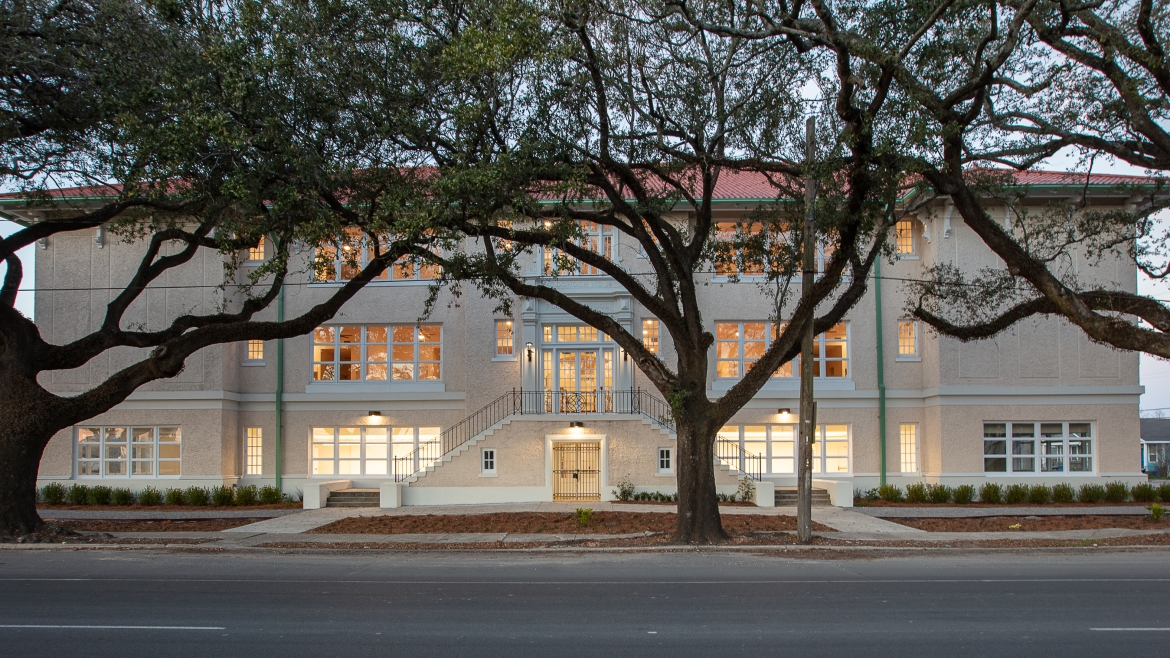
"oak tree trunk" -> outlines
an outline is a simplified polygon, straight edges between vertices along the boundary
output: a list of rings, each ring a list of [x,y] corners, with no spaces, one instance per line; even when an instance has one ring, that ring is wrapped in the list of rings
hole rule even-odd
[[[678,505],[676,542],[688,544],[711,544],[720,543],[729,539],[722,527],[717,498],[714,472],[715,464],[714,448],[717,430],[695,414],[685,412],[681,414],[676,413],[678,459],[677,464]]]
[[[51,419],[57,416],[50,401],[43,399],[42,389],[17,377],[0,377],[0,464],[4,466],[0,470],[0,540],[22,536],[41,529],[44,523],[36,511],[36,481],[43,452],[53,434],[60,429]]]

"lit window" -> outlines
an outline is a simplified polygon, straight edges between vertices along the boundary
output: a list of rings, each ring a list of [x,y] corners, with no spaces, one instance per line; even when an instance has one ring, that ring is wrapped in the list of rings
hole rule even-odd
[[[764,474],[788,475],[795,474],[796,448],[799,428],[794,424],[765,426],[725,426],[718,433],[719,439],[738,443],[744,454],[762,457]],[[821,424],[817,426],[813,449],[812,469],[815,474],[846,474],[850,472],[849,456],[850,429],[848,425]],[[745,470],[739,464],[729,463],[734,468]]]
[[[913,224],[912,220],[903,219],[898,221],[895,227],[896,247],[896,251],[899,256],[906,256],[914,254],[914,245]]]
[[[326,326],[317,328],[313,334],[313,379],[317,381],[384,381],[388,378],[405,381],[438,381],[441,377],[441,325],[358,325],[354,326]]]
[[[545,343],[606,342],[610,341],[608,335],[589,325],[543,325],[542,330],[543,338]]]
[[[389,467],[388,427],[313,427],[311,431],[312,443],[311,447],[312,475],[374,475],[385,476],[390,474]]]
[[[481,474],[496,474],[496,453],[494,449],[483,449],[481,452]]]
[[[673,473],[672,462],[672,450],[669,448],[658,448],[658,472],[662,474]]]
[[[614,228],[591,221],[581,221],[580,226],[582,236],[573,240],[582,248],[595,253],[607,259],[612,259],[613,251]],[[559,275],[570,274],[594,275],[603,274],[601,270],[587,263],[579,263],[575,260],[564,255],[558,249],[546,246],[543,250],[543,272],[547,275],[555,274]]]
[[[716,377],[721,378],[740,378],[762,357],[779,331],[783,331],[785,325],[773,326],[766,322],[722,322],[716,324]],[[848,348],[847,328],[845,323],[839,323],[815,338],[813,347],[814,361],[813,368],[815,377],[838,378],[848,378]],[[772,376],[782,378],[799,376],[799,357],[781,366]]]
[[[984,422],[984,449],[985,473],[1093,473],[1093,441],[1091,424],[1083,422],[1010,422]]]
[[[914,321],[899,321],[898,326],[898,353],[899,357],[918,357],[918,323]]]
[[[180,431],[177,427],[82,427],[77,429],[76,473],[80,477],[102,477],[117,478],[164,477],[180,475],[181,448]]]
[[[714,271],[717,276],[734,277],[764,276],[767,271],[780,270],[786,265],[788,241],[784,226],[767,226],[759,222],[742,223],[738,222],[716,222],[713,244],[715,248]],[[823,273],[827,262],[833,255],[835,248],[833,242],[818,242],[814,255],[816,272]]]
[[[263,261],[265,258],[265,237],[261,236],[256,246],[249,249],[248,254],[248,261]]]
[[[917,473],[917,425],[913,424],[900,424],[900,439],[901,471],[904,473]]]
[[[247,360],[252,361],[261,361],[264,357],[264,341],[260,340],[249,340],[247,343]]]
[[[514,352],[513,320],[498,320],[496,323],[496,352],[497,356],[512,356]]]
[[[319,246],[315,251],[314,270],[314,280],[320,282],[348,281],[356,277],[375,257],[374,243],[358,229],[346,229],[342,238],[335,242]],[[425,262],[417,263],[408,258],[403,258],[382,272],[374,279],[383,281],[391,279],[398,281],[438,279],[442,270],[439,266]],[[383,253],[389,246],[389,241],[383,238],[378,246]]]
[[[262,428],[256,427],[250,427],[246,429],[246,474],[250,476],[262,475]]]
[[[659,320],[643,320],[642,325],[642,343],[650,353],[658,353],[659,349]]]

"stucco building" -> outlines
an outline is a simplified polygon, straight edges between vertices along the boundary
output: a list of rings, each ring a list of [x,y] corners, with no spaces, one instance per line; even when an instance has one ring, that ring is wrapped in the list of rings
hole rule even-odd
[[[495,303],[467,294],[451,305],[444,296],[428,319],[419,321],[433,272],[406,265],[367,286],[333,320],[310,335],[288,340],[214,346],[192,356],[180,376],[144,387],[116,409],[54,436],[41,463],[40,481],[71,480],[132,488],[277,482],[287,491],[317,491],[323,481],[371,489],[390,483],[403,504],[609,499],[619,481],[630,480],[639,490],[674,491],[674,436],[658,395],[611,340],[556,307],[530,299],[517,300],[511,317],[493,313]],[[882,468],[879,416],[879,350],[885,391],[885,472],[891,483],[1082,482],[1141,479],[1138,356],[1092,343],[1061,319],[1029,320],[991,340],[964,344],[937,337],[904,316],[901,284],[935,263],[950,262],[970,271],[999,262],[942,199],[897,226],[897,262],[884,264],[881,300],[872,287],[842,323],[816,340],[819,414],[813,476],[839,504],[850,504],[852,490],[877,486]],[[36,322],[48,341],[67,342],[100,326],[105,307],[136,267],[144,245],[122,243],[98,231],[53,236],[39,245],[36,260]],[[717,485],[729,493],[748,472],[778,486],[793,486],[797,395],[796,364],[789,364],[723,429]],[[773,330],[765,294],[749,275],[733,283],[716,270],[700,289],[705,318],[716,338],[707,386],[712,397],[727,389],[766,347]],[[190,309],[210,310],[221,300],[222,262],[216,253],[204,253],[164,277],[127,312],[128,320],[156,330]],[[557,277],[552,284],[614,317],[672,363],[673,349],[667,332],[609,277],[584,272]],[[1032,174],[1019,202],[1038,206],[1088,188],[1091,203],[1102,207],[1130,202],[1116,187],[1125,177],[1096,177],[1090,187],[1061,175]],[[312,247],[300,248],[301,265],[284,292],[285,315],[291,317],[331,294],[354,270],[340,259],[325,276],[311,272]],[[135,358],[134,350],[113,350],[79,369],[45,374],[44,386],[63,394],[85,390]],[[734,222],[770,191],[760,180],[725,175],[717,194],[718,221]],[[587,227],[592,248],[612,254],[630,269],[648,268],[636,245],[601,227]],[[1136,291],[1134,263],[1118,261],[1090,267],[1078,262],[1081,277]],[[0,201],[6,216],[37,219],[21,200]],[[542,278],[549,259],[536,258],[528,275]],[[249,255],[256,264],[265,257],[262,248]]]

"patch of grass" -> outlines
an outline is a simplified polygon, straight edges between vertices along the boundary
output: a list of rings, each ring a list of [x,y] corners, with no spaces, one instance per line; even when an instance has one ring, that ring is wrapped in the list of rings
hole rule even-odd
[[[61,483],[54,482],[48,484],[41,488],[40,493],[40,498],[43,503],[56,505],[62,503],[66,500],[67,490]]]
[[[906,486],[906,501],[912,503],[924,503],[928,501],[927,490],[925,483],[914,483]]]
[[[1137,502],[1148,503],[1156,501],[1157,493],[1153,486],[1148,483],[1139,483],[1130,490],[1133,500]]]
[[[953,497],[955,504],[969,504],[974,501],[976,494],[976,490],[974,486],[969,484],[961,485],[954,488]]]
[[[587,527],[593,516],[593,510],[590,508],[577,508],[573,516],[582,527]]]
[[[1091,504],[1100,502],[1104,499],[1106,494],[1105,487],[1099,484],[1089,483],[1081,486],[1078,492],[1078,502]]]
[[[167,488],[164,494],[164,500],[166,505],[174,505],[176,506],[185,504],[184,490],[177,488]]]
[[[256,505],[258,498],[258,491],[256,485],[247,485],[236,488],[235,499],[235,504],[242,506]]]
[[[259,489],[259,499],[261,504],[274,504],[282,502],[283,497],[279,488],[273,485],[265,485]]]
[[[1000,504],[1003,499],[1003,488],[997,483],[991,482],[987,482],[980,487],[979,494],[980,501],[987,504]]]
[[[1026,502],[1029,498],[1031,491],[1028,485],[1018,483],[1009,485],[1006,490],[1004,498],[1006,503],[1010,504],[1014,504]]]
[[[143,489],[139,494],[138,498],[141,505],[146,506],[156,506],[161,504],[163,500],[162,494],[156,488],[148,486]]]
[[[1030,487],[1028,501],[1032,504],[1041,505],[1049,503],[1052,498],[1052,490],[1046,485],[1038,484]]]
[[[949,503],[953,495],[953,490],[948,486],[941,484],[932,484],[927,486],[927,498],[930,503],[939,504]]]
[[[895,485],[886,484],[879,487],[877,491],[881,499],[888,502],[902,502],[904,499],[904,495],[902,489]]]
[[[213,505],[219,507],[230,506],[234,503],[235,495],[235,491],[232,487],[226,486],[214,486],[210,492],[210,500]]]
[[[136,498],[134,493],[129,488],[116,488],[112,490],[111,501],[113,505],[121,505],[119,506],[131,505],[134,503]]]
[[[1105,500],[1111,503],[1122,503],[1126,501],[1128,497],[1129,491],[1128,485],[1123,482],[1116,481],[1105,484]]]
[[[99,485],[88,488],[88,502],[92,505],[106,505],[110,504],[112,496],[112,490],[109,486]]]
[[[198,506],[205,506],[209,504],[210,500],[210,496],[208,490],[202,487],[193,486],[187,488],[183,494],[183,500],[187,505]]]
[[[1074,501],[1076,497],[1076,493],[1072,486],[1066,483],[1060,483],[1052,486],[1052,497],[1055,503],[1070,503]]]
[[[85,505],[89,504],[88,486],[78,484],[74,484],[67,490],[66,497],[66,503],[73,505]]]

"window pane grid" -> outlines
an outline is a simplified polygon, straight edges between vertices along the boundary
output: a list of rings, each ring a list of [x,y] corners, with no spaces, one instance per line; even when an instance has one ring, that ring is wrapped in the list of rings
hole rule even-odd
[[[655,320],[643,320],[642,325],[642,341],[647,350],[652,353],[658,353],[659,349],[659,321]]]
[[[917,462],[917,425],[913,424],[901,424],[899,432],[900,438],[901,472],[906,473],[914,473],[918,471]]]
[[[917,322],[911,321],[900,321],[898,324],[898,344],[899,356],[917,356],[918,350],[917,336],[918,332]]]
[[[76,431],[75,466],[77,477],[146,478],[180,475],[181,451],[180,431],[178,427],[79,427]]]
[[[797,455],[798,426],[794,424],[781,424],[764,426],[725,426],[718,433],[719,439],[737,442],[744,451],[761,457],[764,465],[763,470],[764,474],[783,475],[794,475]],[[850,470],[850,426],[841,424],[823,424],[817,426],[813,451],[812,467],[815,474],[848,474]]]
[[[441,325],[367,325],[318,327],[313,334],[312,374],[315,381],[385,381],[390,374],[393,380],[416,381],[437,381],[441,379]]]
[[[262,475],[262,428],[256,427],[250,427],[246,429],[246,474],[252,476]]]
[[[1060,474],[1070,472],[1093,473],[1093,441],[1091,424],[1082,422],[986,422],[984,426],[984,471],[990,473],[1039,474],[1048,473]]]
[[[314,259],[314,280],[318,282],[339,282],[354,279],[376,256],[373,242],[356,228],[345,229],[342,239],[335,243],[329,243],[318,246],[315,251]],[[439,278],[441,274],[441,268],[437,265],[427,262],[415,262],[408,258],[402,258],[375,277],[374,281],[400,280],[431,280]],[[384,237],[378,247],[384,252],[390,241]],[[437,248],[432,250],[435,254],[439,253]]]
[[[513,355],[514,344],[513,331],[513,322],[510,320],[496,321],[496,352],[498,356],[508,356]]]
[[[786,324],[776,325],[764,322],[718,322],[716,326],[716,377],[730,379],[742,377],[767,350],[777,335],[782,332]],[[813,371],[815,377],[834,378],[845,378],[849,377],[848,358],[848,335],[846,323],[839,323],[814,339],[813,349],[814,359]],[[779,367],[772,378],[791,378],[799,376],[799,357]]]
[[[265,258],[265,239],[262,235],[255,248],[253,247],[248,250],[248,261],[263,261]]]
[[[896,223],[896,250],[899,255],[910,255],[914,254],[913,225],[912,220],[901,220]]]
[[[247,360],[254,361],[264,360],[264,341],[260,340],[249,340],[247,343]]]

